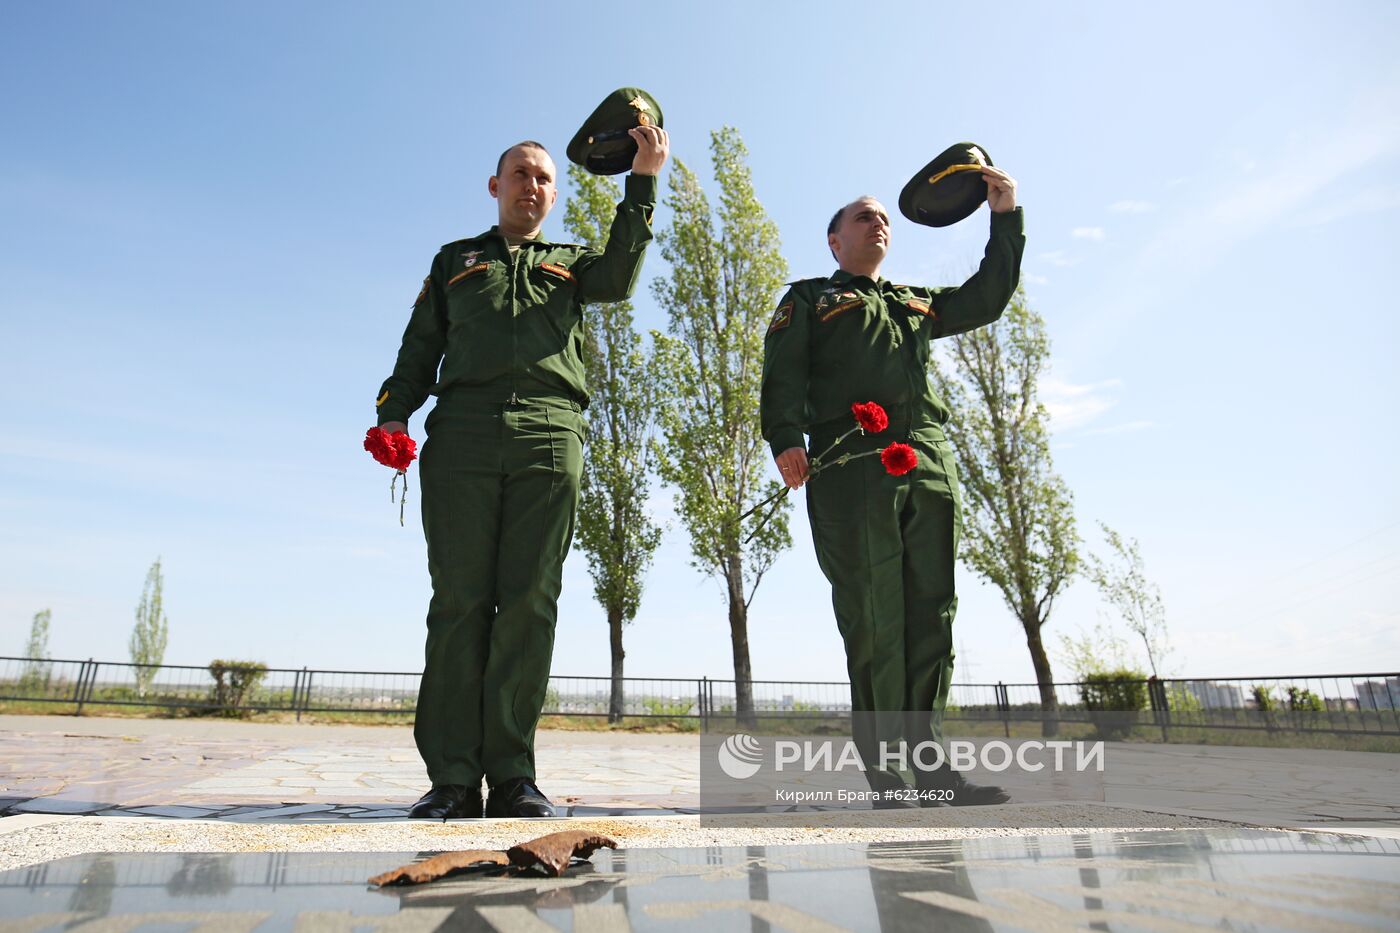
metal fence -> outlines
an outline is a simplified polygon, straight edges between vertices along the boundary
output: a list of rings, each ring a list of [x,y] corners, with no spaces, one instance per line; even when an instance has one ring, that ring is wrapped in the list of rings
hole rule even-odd
[[[1210,729],[1400,736],[1400,673],[1136,680],[1053,683],[1057,710],[1047,715],[1038,684],[953,684],[946,719],[952,722],[997,724],[1009,735],[1013,724],[1038,723],[1050,716],[1062,723],[1087,723],[1107,733],[1156,728],[1166,738],[1171,730]],[[0,701],[17,710],[28,704],[64,704],[80,715],[94,707],[153,707],[190,715],[258,712],[411,715],[415,712],[420,673],[404,672],[221,668],[178,665],[143,666],[125,663],[0,657]],[[621,683],[621,712],[623,716],[681,720],[706,728],[715,720],[734,721],[737,693],[734,680],[703,678],[624,678]],[[846,682],[756,681],[751,683],[754,719],[800,718],[841,719],[851,715],[849,686]],[[545,715],[608,717],[614,682],[608,677],[551,676],[544,704]]]

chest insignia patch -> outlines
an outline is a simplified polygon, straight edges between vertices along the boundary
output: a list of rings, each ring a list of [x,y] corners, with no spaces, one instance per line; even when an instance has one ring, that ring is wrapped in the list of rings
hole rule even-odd
[[[491,264],[490,260],[473,265],[454,276],[446,283],[450,287],[459,281],[478,274],[487,271]]]
[[[571,282],[575,281],[575,276],[565,267],[554,264],[546,263],[542,263],[540,267],[543,270]]]
[[[481,254],[481,250],[473,250],[463,254],[462,257],[464,267],[469,267],[476,264],[478,259]]]
[[[818,317],[820,322],[825,323],[846,312],[854,308],[863,307],[863,302],[858,296],[850,300],[844,300],[831,306],[823,312],[819,309]]]

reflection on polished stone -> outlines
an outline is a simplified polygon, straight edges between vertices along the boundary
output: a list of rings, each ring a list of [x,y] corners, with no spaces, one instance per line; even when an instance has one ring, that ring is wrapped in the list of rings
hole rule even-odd
[[[1374,930],[1392,928],[1400,910],[1400,841],[1317,834],[1193,830],[1155,833],[1106,833],[847,845],[603,850],[559,879],[492,868],[417,887],[373,890],[364,879],[415,857],[412,853],[270,854],[151,854],[82,856],[0,874],[0,933],[118,933],[142,930],[251,931],[493,931],[706,931],[720,929],[815,931],[1033,930],[1104,929],[1182,930],[1196,928]]]

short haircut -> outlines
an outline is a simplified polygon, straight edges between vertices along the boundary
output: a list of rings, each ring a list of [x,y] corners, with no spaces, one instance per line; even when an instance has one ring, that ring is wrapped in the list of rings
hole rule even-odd
[[[828,225],[827,232],[828,236],[836,233],[848,205],[844,205],[836,211],[832,217]]]
[[[837,210],[832,217],[828,225],[827,232],[828,237],[835,233],[839,227],[847,208],[858,201],[867,200],[874,200],[873,196],[869,195],[862,195]],[[829,248],[834,258],[840,261],[834,250]]]
[[[502,152],[498,160],[495,174],[498,178],[503,170],[505,158],[514,150],[518,148],[534,148],[544,152],[548,156],[548,151],[543,144],[533,140],[524,140],[512,145]]]

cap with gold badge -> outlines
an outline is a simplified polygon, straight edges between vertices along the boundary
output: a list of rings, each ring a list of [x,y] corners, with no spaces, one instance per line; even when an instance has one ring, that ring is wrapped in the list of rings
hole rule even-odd
[[[636,142],[628,135],[630,129],[640,126],[664,126],[662,112],[656,100],[645,91],[634,87],[623,87],[609,94],[587,119],[567,146],[567,157],[574,163],[597,175],[614,175],[630,169],[638,149]]]
[[[987,184],[980,171],[982,167],[994,164],[981,146],[968,142],[960,142],[943,151],[915,175],[902,189],[898,202],[901,213],[915,223],[936,227],[951,225],[971,215],[987,199]]]

